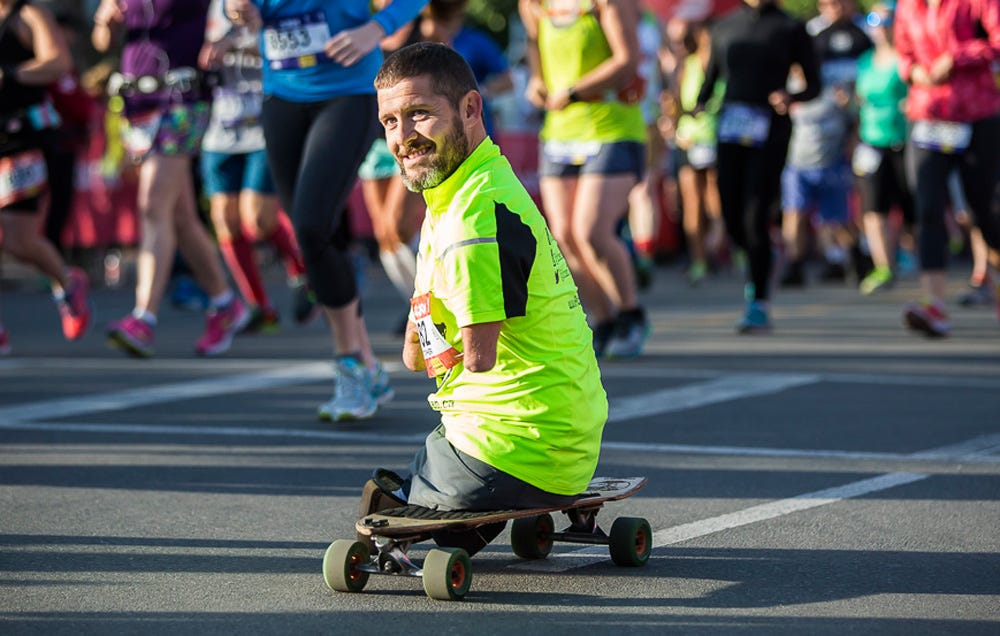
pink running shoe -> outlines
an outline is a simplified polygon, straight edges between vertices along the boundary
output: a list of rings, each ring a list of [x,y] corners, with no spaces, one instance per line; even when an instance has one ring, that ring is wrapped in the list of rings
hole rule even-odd
[[[905,307],[903,316],[905,325],[911,330],[921,332],[927,336],[934,338],[947,336],[951,330],[951,325],[948,317],[942,307],[935,303],[916,303],[911,303]]]
[[[64,293],[64,297],[57,302],[61,317],[63,333],[66,339],[72,341],[80,339],[86,332],[90,322],[92,312],[88,302],[89,282],[85,273],[78,268],[70,268],[68,274],[70,281],[69,287]]]
[[[154,350],[154,334],[153,327],[146,322],[130,314],[121,320],[109,324],[107,334],[109,345],[121,349],[133,357],[144,358],[152,357]]]
[[[10,355],[12,351],[7,330],[0,324],[0,357]]]
[[[211,309],[207,312],[205,333],[196,345],[196,351],[198,355],[211,356],[222,354],[230,348],[233,336],[244,328],[251,318],[250,313],[238,298],[234,298],[228,305],[220,309]]]

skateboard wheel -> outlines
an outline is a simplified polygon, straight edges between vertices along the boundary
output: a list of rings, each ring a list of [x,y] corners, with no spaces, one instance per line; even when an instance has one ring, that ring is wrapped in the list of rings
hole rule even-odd
[[[609,534],[609,549],[611,558],[616,565],[626,567],[633,567],[645,565],[650,556],[652,548],[652,534],[650,526],[647,520],[642,518],[621,517],[614,521]]]
[[[431,549],[424,560],[423,571],[423,586],[428,597],[437,600],[461,600],[470,589],[472,577],[471,561],[466,551],[459,548],[450,550],[436,549]]]
[[[323,570],[324,580],[330,589],[341,592],[360,592],[366,584],[369,577],[369,573],[359,570],[358,566],[369,561],[369,549],[363,542],[341,539],[333,542],[326,551],[323,561]]]
[[[551,515],[546,513],[541,515],[516,519],[512,522],[511,531],[511,543],[513,551],[517,556],[526,559],[545,559],[551,551],[553,544],[552,534],[554,530],[554,522]]]

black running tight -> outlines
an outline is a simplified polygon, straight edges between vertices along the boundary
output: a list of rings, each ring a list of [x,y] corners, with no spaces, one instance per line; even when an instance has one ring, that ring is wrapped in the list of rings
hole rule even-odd
[[[347,220],[343,218],[347,200],[356,178],[357,172],[377,133],[376,99],[374,94],[335,97],[322,102],[308,103],[291,102],[272,96],[265,97],[262,114],[268,161],[280,202],[291,218],[303,257],[309,284],[320,304],[331,308],[342,308],[359,296],[345,233],[337,231]]]
[[[961,153],[947,154],[915,147],[911,143],[907,147],[907,167],[910,181],[914,190],[917,214],[919,255],[922,269],[933,271],[944,270],[947,264],[948,236],[945,220],[949,199],[947,181],[951,171],[957,167],[972,219],[980,229],[987,244],[995,250],[1000,250],[1000,215],[993,207],[997,181],[1000,176],[1000,116],[974,122],[970,146]]]
[[[763,146],[750,148],[735,144],[719,143],[717,155],[717,177],[722,213],[728,234],[733,243],[746,252],[753,291],[753,300],[766,301],[769,297],[773,259],[770,231],[780,206],[780,181],[791,133],[790,118],[772,115],[770,133]]]

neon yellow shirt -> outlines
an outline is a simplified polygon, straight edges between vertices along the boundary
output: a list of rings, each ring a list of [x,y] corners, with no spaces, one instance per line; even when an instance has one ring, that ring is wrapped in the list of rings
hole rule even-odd
[[[542,17],[539,22],[539,48],[542,74],[547,90],[551,93],[569,88],[584,75],[611,57],[611,50],[590,2],[582,1],[581,14],[568,25],[556,27],[548,17]],[[646,129],[639,104],[624,104],[611,95],[604,100],[572,103],[560,111],[547,111],[540,136],[543,141],[564,141],[609,143],[623,141],[646,142]]]
[[[487,372],[466,372],[461,362],[437,378],[438,388],[427,400],[441,415],[448,441],[461,451],[552,494],[575,495],[585,490],[596,469],[608,406],[592,344],[592,339],[572,276],[543,217],[497,146],[487,137],[444,183],[423,192],[428,208],[422,228],[415,284],[415,296],[431,295],[431,315],[436,328],[453,347],[462,351],[460,327],[502,320],[495,366]]]

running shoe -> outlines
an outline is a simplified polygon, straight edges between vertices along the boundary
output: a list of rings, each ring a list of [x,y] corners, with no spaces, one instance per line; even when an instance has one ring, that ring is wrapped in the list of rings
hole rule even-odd
[[[612,336],[615,330],[616,322],[612,320],[599,323],[593,327],[593,345],[596,357],[600,358],[604,356],[608,343]]]
[[[769,333],[772,329],[772,325],[769,318],[767,307],[762,303],[755,301],[750,301],[747,305],[746,313],[736,327],[738,333],[747,335]]]
[[[376,404],[380,406],[392,400],[394,396],[394,391],[390,382],[390,376],[380,361],[376,361],[376,365],[374,370],[369,370],[369,381],[371,388],[372,398],[375,400]]]
[[[196,344],[196,354],[203,356],[214,356],[224,353],[230,348],[233,336],[243,330],[250,318],[250,313],[239,298],[234,298],[231,302],[222,308],[209,310],[206,315],[206,331]]]
[[[640,307],[635,309],[626,311],[620,313],[614,325],[614,330],[606,346],[605,355],[610,358],[632,358],[640,355],[651,330],[650,326],[643,309]]]
[[[696,287],[700,285],[707,276],[708,272],[707,264],[703,261],[695,261],[690,266],[687,273],[687,278],[688,284],[692,287]]]
[[[90,323],[92,311],[88,302],[89,282],[85,273],[78,268],[70,268],[68,272],[69,288],[65,290],[62,297],[57,299],[57,305],[60,313],[63,332],[66,339],[72,341],[80,339],[85,333]]]
[[[978,284],[974,284],[970,283],[968,290],[959,296],[958,301],[959,306],[968,307],[988,306],[994,304],[994,294],[989,283],[983,282]]]
[[[107,337],[109,345],[122,350],[133,357],[146,358],[153,356],[155,339],[153,326],[130,314],[120,320],[108,325]]]
[[[250,316],[242,333],[253,334],[276,334],[280,332],[280,317],[276,309],[270,308],[253,307],[249,309]]]
[[[297,324],[304,325],[309,323],[316,318],[319,312],[319,307],[316,302],[315,295],[305,282],[298,282],[293,284],[293,315]]]
[[[859,285],[859,290],[862,295],[870,295],[876,292],[889,289],[894,284],[894,278],[890,268],[883,266],[877,266],[863,279]]]
[[[0,324],[0,357],[10,355],[12,351],[12,348],[10,343],[8,331]]]
[[[931,338],[944,337],[951,332],[951,325],[946,313],[938,303],[918,303],[914,302],[906,306],[903,313],[904,323],[910,330],[920,332]]]
[[[334,393],[330,400],[318,407],[318,417],[322,420],[329,421],[356,420],[369,418],[376,412],[377,405],[371,390],[369,373],[362,363],[348,357],[340,357],[335,362],[335,386]]]

